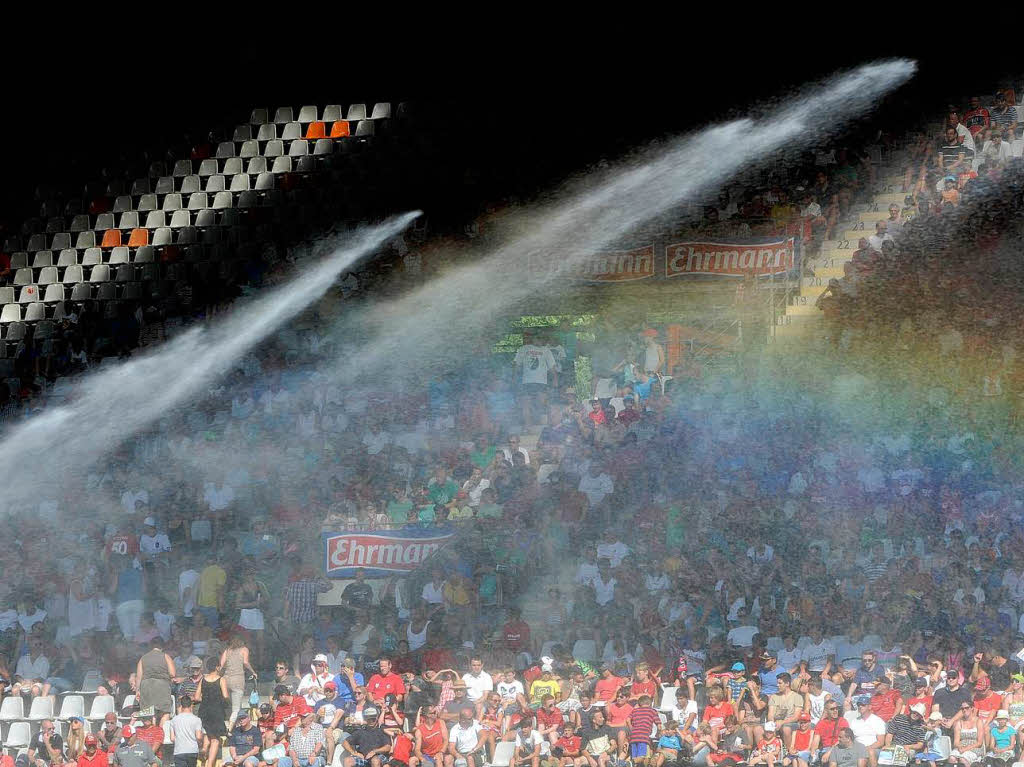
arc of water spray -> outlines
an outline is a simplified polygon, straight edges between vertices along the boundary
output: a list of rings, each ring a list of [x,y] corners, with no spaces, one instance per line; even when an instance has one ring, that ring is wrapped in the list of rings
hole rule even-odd
[[[126,362],[87,376],[79,384],[73,404],[50,409],[7,433],[0,443],[0,456],[17,470],[10,473],[3,500],[12,506],[33,499],[40,482],[103,455],[160,418],[227,371],[243,354],[324,294],[339,274],[405,228],[421,213],[413,212],[392,218],[379,226],[365,227],[333,248],[333,253],[278,288],[236,307],[230,315],[207,327],[195,327],[154,350],[140,354]]]
[[[846,123],[871,109],[882,95],[908,81],[916,70],[916,62],[900,59],[869,64],[805,89],[758,119],[746,118],[711,127],[677,140],[602,174],[600,181],[584,178],[562,196],[562,202],[512,217],[512,236],[498,248],[390,303],[374,303],[374,319],[388,331],[340,362],[335,372],[344,379],[357,369],[362,376],[392,360],[401,351],[437,357],[439,347],[459,348],[458,333],[468,338],[497,313],[538,292],[553,293],[559,289],[548,277],[530,274],[526,260],[531,253],[560,258],[569,265],[612,244],[644,222],[664,214],[676,206],[722,184],[744,168],[763,163],[782,149],[812,146]]]

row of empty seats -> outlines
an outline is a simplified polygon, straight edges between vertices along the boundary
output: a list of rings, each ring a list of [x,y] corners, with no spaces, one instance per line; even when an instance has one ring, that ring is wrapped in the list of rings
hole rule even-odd
[[[314,104],[300,107],[297,119],[291,106],[279,107],[275,110],[273,122],[269,120],[269,110],[265,108],[253,108],[249,121],[250,125],[285,124],[294,122],[307,123],[318,121],[329,122],[345,119],[350,121],[383,119],[391,117],[391,104],[387,102],[378,102],[373,107],[368,116],[366,103],[354,103],[349,105],[345,115],[340,104],[325,105],[323,112],[318,114],[318,109]],[[397,112],[400,117],[405,109],[405,104],[399,104]]]
[[[91,720],[101,720],[109,713],[115,712],[115,701],[112,695],[94,695],[87,715],[84,694],[63,695],[59,714],[56,718],[65,721],[73,717],[78,717]],[[47,696],[38,696],[32,699],[29,711],[26,716],[24,699],[20,696],[6,696],[0,704],[0,721],[35,720],[54,719],[53,698]]]

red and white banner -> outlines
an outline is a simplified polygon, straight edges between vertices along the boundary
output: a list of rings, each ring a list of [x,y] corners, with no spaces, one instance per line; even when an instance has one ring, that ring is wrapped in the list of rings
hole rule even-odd
[[[655,251],[654,244],[630,250],[605,252],[588,255],[555,255],[549,252],[531,254],[529,258],[529,267],[532,273],[547,276],[551,279],[568,279],[591,282],[623,282],[641,280],[655,276]]]
[[[363,568],[368,577],[383,577],[396,573],[409,572],[415,569],[428,557],[444,545],[455,533],[451,528],[413,529],[375,532],[323,533],[325,560],[325,575],[334,578],[353,578],[356,569]]]
[[[666,245],[666,277],[673,277],[691,275],[710,275],[732,277],[741,277],[751,273],[755,275],[782,274],[795,268],[795,242],[792,237],[781,241],[754,244],[744,243],[701,242],[689,241]]]

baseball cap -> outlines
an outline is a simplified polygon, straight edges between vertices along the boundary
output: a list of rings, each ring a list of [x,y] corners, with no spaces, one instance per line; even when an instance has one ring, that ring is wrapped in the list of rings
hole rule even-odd
[[[127,738],[131,737],[134,733],[134,729],[129,725],[125,725],[122,729],[121,734],[123,738]]]
[[[802,722],[810,722],[811,718],[808,713],[804,712],[799,715],[798,720]]]
[[[919,677],[914,680],[914,687],[926,687],[928,684],[928,679],[924,677]]]
[[[910,707],[911,711],[916,713],[923,717],[926,713],[926,709],[923,703],[917,703]]]
[[[329,663],[327,656],[323,654],[316,654],[311,662],[316,663],[322,663],[326,664]]]
[[[766,660],[773,659],[777,659],[777,653],[774,651],[766,649],[761,655],[761,659]]]
[[[974,685],[974,690],[986,690],[990,688],[990,681],[988,677],[982,677],[977,680]]]
[[[149,526],[156,527],[156,522],[155,517],[149,516],[144,519],[144,525]]]
[[[202,668],[203,664],[202,660],[194,655],[190,657],[188,663],[189,668]]]
[[[744,664],[740,662],[737,662],[732,665],[731,670],[735,672],[736,670],[741,672],[747,670]]]
[[[854,700],[857,705],[868,705],[871,701],[871,697],[868,695],[859,695],[861,696],[856,696]]]
[[[765,723],[764,728],[765,732],[771,731],[775,731],[776,725],[774,721],[769,720]]]
[[[94,745],[98,743],[98,740],[96,736],[92,734],[85,735],[84,741],[85,745]]]
[[[323,688],[325,691],[330,689],[331,690],[338,690],[337,684],[332,681],[326,683]]]
[[[999,709],[996,714],[996,719],[1002,719],[1009,718],[1008,710],[1004,709]]]
[[[940,720],[944,717],[940,712],[934,711],[929,715],[928,719],[934,721]]]
[[[237,716],[237,720],[247,719],[251,718],[250,710],[246,707],[240,708]]]

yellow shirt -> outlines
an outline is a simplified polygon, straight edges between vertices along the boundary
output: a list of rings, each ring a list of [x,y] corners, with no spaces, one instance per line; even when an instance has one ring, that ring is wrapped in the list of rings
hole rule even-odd
[[[450,582],[445,584],[443,588],[443,596],[446,602],[458,606],[465,606],[470,604],[470,597],[468,591],[460,580],[454,583]]]
[[[209,565],[201,571],[198,585],[197,604],[201,607],[218,607],[217,595],[219,590],[223,588],[226,583],[226,572],[218,565]]]
[[[560,696],[560,685],[556,679],[546,680],[538,678],[531,683],[530,690],[530,694],[531,702],[540,702],[545,694],[551,694],[557,701]]]

